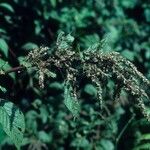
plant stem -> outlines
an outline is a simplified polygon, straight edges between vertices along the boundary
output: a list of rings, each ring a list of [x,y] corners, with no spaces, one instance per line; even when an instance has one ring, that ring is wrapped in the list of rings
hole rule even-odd
[[[26,67],[20,66],[12,68],[9,70],[5,71],[5,74],[9,74],[10,73],[19,71],[25,68]]]
[[[128,121],[121,131],[116,139],[116,148],[115,149],[117,150],[117,147],[118,143],[125,131],[128,127],[130,123],[131,123],[135,116],[135,114],[132,115],[132,116]]]

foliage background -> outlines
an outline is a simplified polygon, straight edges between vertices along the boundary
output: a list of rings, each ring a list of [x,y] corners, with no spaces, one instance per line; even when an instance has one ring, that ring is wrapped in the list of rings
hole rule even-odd
[[[82,50],[87,48],[93,44],[102,40],[103,46],[103,50],[108,52],[113,50],[119,52],[125,57],[132,61],[142,73],[150,79],[150,0],[61,0],[0,0],[0,64],[1,66],[8,62],[4,67],[7,71],[8,68],[18,66],[21,59],[32,49],[42,45],[52,47],[60,30],[62,30],[67,33],[71,33],[76,39],[74,44],[79,44]],[[79,117],[75,121],[72,116],[63,103],[63,87],[60,79],[54,80],[46,80],[46,89],[40,90],[35,73],[29,70],[28,72],[13,73],[7,76],[0,76],[0,84],[7,89],[4,95],[1,91],[1,97],[10,99],[21,108],[25,115],[26,119],[26,128],[25,139],[21,149],[48,149],[65,150],[69,149],[78,150],[80,149],[85,150],[112,150],[116,149],[129,150],[137,150],[143,145],[149,148],[150,134],[149,124],[142,116],[137,109],[136,115],[122,135],[123,129],[133,115],[131,111],[133,107],[130,103],[133,100],[123,95],[121,98],[121,104],[114,104],[109,101],[112,93],[112,85],[108,85],[108,90],[105,97],[107,104],[108,112],[107,116],[103,116],[103,113],[98,110],[96,98],[96,89],[86,80],[81,88],[81,92],[83,96],[81,112]],[[0,149],[6,150],[15,148],[2,130],[0,130]],[[118,143],[115,139],[121,134]]]

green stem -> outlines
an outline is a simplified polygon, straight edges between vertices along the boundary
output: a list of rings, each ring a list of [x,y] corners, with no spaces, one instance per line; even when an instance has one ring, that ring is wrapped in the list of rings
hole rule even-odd
[[[119,141],[127,128],[128,128],[129,125],[133,120],[135,116],[135,114],[132,115],[132,116],[128,121],[121,131],[116,139],[116,148],[115,149],[117,150],[117,146],[119,142]]]

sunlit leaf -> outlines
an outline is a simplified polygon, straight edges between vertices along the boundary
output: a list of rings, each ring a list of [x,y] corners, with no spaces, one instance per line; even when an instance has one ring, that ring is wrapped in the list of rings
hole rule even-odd
[[[12,13],[14,13],[14,9],[13,8],[10,4],[6,3],[0,3],[0,7],[5,9]]]
[[[0,38],[0,51],[6,56],[4,57],[8,57],[8,49],[9,49],[8,45],[4,39]]]

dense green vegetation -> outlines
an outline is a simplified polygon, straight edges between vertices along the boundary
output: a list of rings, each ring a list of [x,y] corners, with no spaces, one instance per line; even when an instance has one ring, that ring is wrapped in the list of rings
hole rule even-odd
[[[149,101],[143,97],[140,102],[135,100],[141,94],[150,96],[149,85],[144,86],[145,79],[141,74],[135,75],[129,65],[125,65],[119,58],[123,59],[126,58],[131,61],[137,68],[141,72],[150,80],[150,4],[149,0],[54,0],[43,0],[39,1],[31,0],[0,0],[0,99],[0,149],[5,150],[18,148],[33,150],[49,149],[64,150],[126,150],[141,150],[150,148],[150,124],[146,119],[149,108]],[[138,89],[139,93],[134,95],[127,87],[126,93],[122,88],[122,84],[118,84],[122,80],[116,80],[114,76],[107,81],[101,76],[103,82],[96,87],[97,84],[92,83],[92,78],[82,77],[80,70],[83,66],[81,66],[81,60],[85,61],[86,58],[98,57],[97,50],[106,59],[106,67],[113,65],[109,59],[114,56],[112,60],[118,63],[118,65],[123,66],[124,70],[120,67],[117,71],[122,72],[125,79],[131,79],[131,83],[135,83],[134,89]],[[78,71],[79,79],[77,87],[78,93],[69,93],[74,90],[74,86],[70,86],[70,82],[66,82],[65,78],[66,74],[65,66],[57,70],[53,69],[48,71],[44,69],[39,63],[49,59],[56,50],[64,50],[59,53],[58,58],[64,57],[68,61],[67,55],[73,55],[64,52],[68,50],[77,53],[81,59],[79,64],[72,64]],[[142,108],[141,101],[147,105],[141,112],[138,106]],[[43,56],[43,50],[40,46],[46,47],[46,55]],[[92,70],[86,63],[85,70]],[[66,36],[62,36],[62,31],[70,34]],[[123,57],[116,55],[118,51]],[[44,81],[43,77],[43,71],[46,76]],[[89,54],[85,57],[84,52]],[[23,113],[25,117],[25,125],[24,122]],[[36,58],[30,57],[36,55]],[[24,132],[24,138],[21,144]],[[101,71],[105,71],[101,67]],[[102,102],[102,107],[99,106]],[[57,56],[54,60],[56,62]]]

